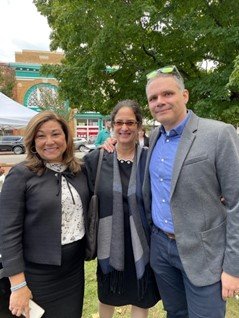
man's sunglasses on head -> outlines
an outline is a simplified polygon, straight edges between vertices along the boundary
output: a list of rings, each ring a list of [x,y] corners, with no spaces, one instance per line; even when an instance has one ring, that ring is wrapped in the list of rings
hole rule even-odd
[[[146,75],[147,80],[149,80],[156,77],[159,74],[175,74],[177,77],[182,78],[181,74],[180,73],[175,65],[171,65],[169,66],[165,66],[156,70],[152,71]]]

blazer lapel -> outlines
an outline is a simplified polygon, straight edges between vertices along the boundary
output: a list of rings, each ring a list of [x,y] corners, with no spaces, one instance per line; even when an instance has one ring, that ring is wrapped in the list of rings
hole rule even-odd
[[[197,116],[191,111],[191,114],[189,120],[184,129],[181,138],[176,155],[171,184],[171,193],[170,198],[172,198],[179,175],[186,157],[196,136],[195,132],[197,131],[199,117]]]
[[[143,186],[142,185],[144,199],[146,203],[146,204],[150,205],[151,188],[150,181],[149,166],[152,153],[155,145],[158,139],[160,132],[160,127],[157,127],[151,134],[149,143],[150,145],[148,151],[145,167],[145,175],[144,179]]]
[[[148,150],[148,154],[146,164],[146,169],[148,170],[149,165],[152,153],[155,145],[159,137],[160,133],[160,127],[157,127],[152,133],[151,137],[150,138],[150,146]]]

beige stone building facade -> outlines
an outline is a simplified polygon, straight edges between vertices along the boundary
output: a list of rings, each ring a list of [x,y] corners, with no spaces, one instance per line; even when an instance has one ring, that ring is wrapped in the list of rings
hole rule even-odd
[[[15,70],[16,77],[16,81],[15,98],[18,102],[28,107],[33,108],[37,108],[37,100],[39,93],[39,88],[51,89],[52,90],[57,89],[58,84],[55,78],[52,76],[45,77],[40,74],[40,69],[41,65],[46,64],[60,64],[62,59],[64,58],[64,54],[59,52],[39,51],[27,50],[23,50],[20,52],[15,52],[15,63],[10,63],[10,67]]]

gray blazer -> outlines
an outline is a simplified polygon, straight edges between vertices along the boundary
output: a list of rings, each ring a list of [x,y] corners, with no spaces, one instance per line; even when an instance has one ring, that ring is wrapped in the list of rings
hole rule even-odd
[[[239,276],[239,157],[239,139],[233,126],[217,121],[200,118],[190,111],[191,115],[182,135],[177,152],[172,176],[170,202],[175,230],[176,239],[178,250],[185,272],[192,283],[197,286],[203,286],[212,284],[220,280],[222,270],[234,276]],[[149,168],[149,164],[152,152],[160,134],[160,128],[156,128],[151,135],[150,144],[146,166],[146,171],[143,186],[143,194],[148,220],[152,225],[151,212],[151,198]],[[225,206],[220,200],[223,195],[225,199]]]

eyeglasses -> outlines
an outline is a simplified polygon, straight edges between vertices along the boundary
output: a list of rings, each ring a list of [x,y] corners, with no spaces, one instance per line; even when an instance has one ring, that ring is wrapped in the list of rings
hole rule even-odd
[[[133,120],[127,120],[125,121],[119,120],[115,121],[112,123],[117,127],[121,127],[125,124],[126,126],[131,127],[136,126],[134,125],[138,124],[138,122]]]
[[[146,75],[147,80],[149,80],[155,77],[159,74],[161,73],[162,74],[175,74],[178,78],[182,78],[181,74],[180,73],[175,65],[171,65],[169,66],[165,66],[156,70],[155,70],[151,72]]]

